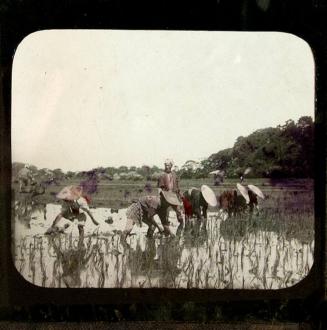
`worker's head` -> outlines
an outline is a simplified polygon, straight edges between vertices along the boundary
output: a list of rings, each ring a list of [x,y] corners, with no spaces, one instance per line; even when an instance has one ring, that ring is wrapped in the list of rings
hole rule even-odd
[[[170,172],[171,172],[173,164],[173,161],[170,159],[166,159],[164,164],[165,168],[165,172],[169,173]]]
[[[27,170],[28,169],[30,168],[29,164],[25,164],[24,166]]]

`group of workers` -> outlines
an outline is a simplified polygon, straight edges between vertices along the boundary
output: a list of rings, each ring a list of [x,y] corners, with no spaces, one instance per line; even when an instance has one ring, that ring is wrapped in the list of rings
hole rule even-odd
[[[167,236],[172,235],[170,228],[168,218],[168,211],[170,207],[175,211],[177,219],[182,228],[184,224],[184,219],[182,210],[184,207],[185,219],[186,223],[195,214],[199,220],[206,219],[208,205],[213,206],[217,206],[217,201],[214,192],[207,186],[203,185],[200,190],[196,188],[191,188],[183,194],[180,191],[178,179],[176,173],[172,171],[173,162],[170,160],[166,160],[165,165],[165,171],[160,177],[158,181],[158,188],[159,192],[158,196],[145,196],[136,201],[128,208],[126,213],[127,219],[127,223],[123,235],[124,240],[129,235],[133,228],[134,224],[142,225],[142,221],[149,226],[147,236],[151,237],[155,229],[161,230],[154,219],[154,215],[158,215],[163,227],[163,234]]]
[[[127,220],[125,228],[122,234],[123,240],[130,234],[135,224],[142,226],[143,223],[148,225],[147,237],[151,237],[156,228],[166,236],[172,235],[168,218],[168,213],[170,207],[176,212],[178,222],[183,226],[184,219],[182,210],[184,206],[186,221],[195,213],[199,219],[207,217],[206,212],[209,204],[216,207],[217,201],[214,193],[208,186],[202,186],[200,190],[196,188],[191,188],[183,195],[181,194],[177,174],[172,170],[173,162],[166,159],[164,172],[158,181],[158,195],[150,195],[142,197],[137,200],[133,201],[126,211],[126,216]],[[56,226],[62,217],[72,221],[77,220],[78,229],[80,235],[84,235],[84,227],[87,219],[86,214],[89,216],[95,225],[99,224],[95,219],[89,209],[87,199],[81,186],[68,186],[61,190],[56,196],[58,199],[62,200],[62,208],[59,214],[55,218],[51,227],[46,233],[50,233]],[[161,220],[162,228],[158,225],[154,219],[155,214]]]
[[[170,208],[174,210],[179,224],[179,228],[183,228],[184,224],[188,224],[191,218],[195,216],[199,223],[207,220],[207,210],[209,206],[213,207],[217,206],[217,197],[211,188],[203,184],[200,189],[193,187],[182,193],[179,186],[179,181],[176,173],[172,171],[173,161],[169,159],[165,161],[165,170],[158,180],[158,195],[150,195],[142,197],[136,200],[127,208],[126,213],[127,222],[125,228],[122,233],[122,239],[124,242],[131,232],[135,224],[142,226],[144,222],[148,227],[147,236],[151,237],[157,229],[166,236],[172,235],[168,214]],[[57,225],[61,218],[65,218],[71,221],[77,220],[77,223],[80,236],[84,236],[84,227],[87,219],[86,214],[89,216],[95,225],[99,225],[92,214],[89,209],[87,196],[83,195],[83,188],[80,186],[68,186],[61,190],[55,197],[62,200],[62,208],[60,212],[56,217],[47,233],[51,232]],[[239,184],[238,188],[246,201],[246,204],[257,205],[256,193],[253,193],[253,189],[248,189]],[[230,213],[231,208],[235,208],[237,202],[232,195],[227,197],[222,194],[219,199],[220,206]],[[160,218],[162,229],[154,219],[155,214]],[[250,191],[251,201],[250,199],[248,191]]]
[[[46,187],[54,183],[59,186],[59,183],[55,177],[50,170],[46,169],[43,171],[42,175],[33,172],[29,164],[25,164],[23,168],[18,171],[17,178],[19,185],[19,193],[31,193],[35,195],[45,194]]]

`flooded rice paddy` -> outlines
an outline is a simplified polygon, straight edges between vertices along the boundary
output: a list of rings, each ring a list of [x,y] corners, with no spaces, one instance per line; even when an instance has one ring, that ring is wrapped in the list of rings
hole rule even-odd
[[[303,195],[305,203],[300,199],[294,204],[294,193],[284,193],[264,202],[260,212],[250,217],[246,214],[237,218],[226,218],[225,214],[218,210],[210,210],[206,224],[193,221],[184,228],[179,227],[174,211],[169,213],[169,219],[174,237],[162,237],[157,234],[151,239],[146,237],[147,225],[140,227],[135,226],[125,245],[120,242],[120,232],[124,229],[126,221],[125,213],[127,209],[121,209],[116,213],[112,213],[110,208],[95,208],[91,210],[100,225],[97,229],[88,217],[85,228],[85,237],[79,240],[77,224],[64,219],[59,222],[60,233],[53,235],[44,235],[55,217],[60,211],[60,205],[51,203],[41,206],[31,207],[24,219],[16,213],[13,218],[13,254],[15,266],[20,274],[28,281],[38,286],[55,288],[64,287],[99,288],[159,288],[254,289],[277,289],[289,287],[305,278],[313,264],[314,246],[313,223],[313,197]],[[110,224],[105,222],[111,216],[114,222]],[[296,198],[300,198],[302,193],[297,193]]]

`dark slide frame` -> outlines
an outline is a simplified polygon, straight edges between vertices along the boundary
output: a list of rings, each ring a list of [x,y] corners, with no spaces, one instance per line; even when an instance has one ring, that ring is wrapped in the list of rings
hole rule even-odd
[[[219,321],[266,320],[304,322],[327,324],[319,314],[325,307],[326,261],[325,257],[326,245],[326,138],[327,78],[326,74],[327,58],[327,39],[325,19],[327,15],[327,1],[317,0],[298,2],[291,0],[280,1],[270,0],[220,0],[204,2],[196,1],[170,1],[76,0],[52,1],[28,0],[1,0],[0,8],[0,163],[0,318],[16,320],[121,320],[140,320]],[[25,281],[17,272],[11,258],[11,116],[11,76],[13,56],[18,45],[29,33],[47,29],[113,29],[247,31],[277,31],[295,34],[306,41],[312,49],[315,61],[316,78],[315,151],[315,260],[313,268],[305,279],[293,287],[281,290],[218,290],[130,289],[61,289],[39,288]]]

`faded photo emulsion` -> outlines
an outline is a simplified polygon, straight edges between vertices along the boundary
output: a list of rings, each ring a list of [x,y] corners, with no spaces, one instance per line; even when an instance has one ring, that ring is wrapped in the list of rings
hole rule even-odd
[[[311,50],[306,42],[291,34],[270,32],[146,31],[93,30],[46,30],[30,34],[18,45],[13,62],[12,84],[12,256],[17,270],[23,278],[37,286],[52,288],[137,288],[214,289],[283,289],[297,284],[308,275],[314,261],[314,62]]]

